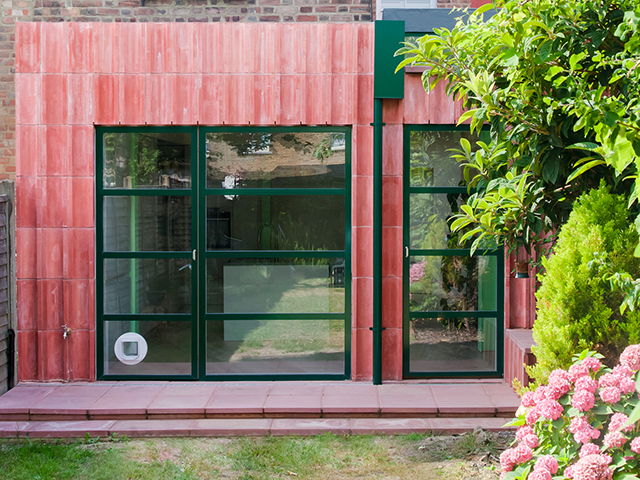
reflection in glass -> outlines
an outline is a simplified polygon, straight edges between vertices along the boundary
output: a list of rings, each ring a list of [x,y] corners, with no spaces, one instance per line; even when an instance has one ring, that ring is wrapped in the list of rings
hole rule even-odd
[[[238,195],[233,197],[221,195],[207,196],[207,222],[206,226],[207,250],[345,250],[345,195],[290,196],[263,195]]]
[[[103,157],[104,161],[103,184],[104,188],[159,188],[164,189],[191,188],[191,133],[168,133],[150,132],[148,133],[103,133]]]
[[[410,308],[411,312],[426,311],[456,311],[497,310],[497,258],[493,256],[421,256],[410,258],[409,280],[410,284]]]
[[[343,374],[345,369],[344,358],[344,342],[345,320],[240,320],[236,321],[207,321],[207,374],[299,374],[320,373]]]
[[[449,149],[460,149],[460,139],[465,138],[470,141],[473,151],[475,143],[478,139],[477,135],[471,135],[469,131],[411,131],[410,136],[410,186],[415,187],[456,186],[462,185],[463,175],[463,170],[455,159],[450,156],[454,155]]]
[[[345,313],[345,265],[344,258],[321,259],[305,258],[261,259],[219,259],[207,259],[206,291],[207,295],[207,313]]]
[[[297,132],[275,133],[253,132],[227,132],[223,133],[207,133],[205,151],[207,162],[207,188],[345,188],[345,152],[346,138],[344,132]]]
[[[146,321],[136,322],[114,321],[106,321],[104,325],[104,374],[119,375],[191,375],[191,322]],[[148,352],[142,362],[136,365],[125,365],[116,358],[114,351],[114,345],[118,337],[127,332],[134,332],[143,336],[148,346]]]
[[[185,196],[106,196],[104,200],[104,251],[191,251],[191,197]]]
[[[409,365],[411,372],[447,372],[478,371],[494,371],[496,367],[496,318],[417,318],[410,320],[410,332]]]
[[[462,248],[458,243],[458,234],[452,235],[450,230],[449,220],[452,215],[458,213],[459,207],[468,196],[466,193],[430,194],[411,194],[409,207],[410,219],[410,230],[411,238],[410,249],[435,249]]]
[[[104,314],[163,313],[191,313],[191,268],[190,259],[104,259]]]

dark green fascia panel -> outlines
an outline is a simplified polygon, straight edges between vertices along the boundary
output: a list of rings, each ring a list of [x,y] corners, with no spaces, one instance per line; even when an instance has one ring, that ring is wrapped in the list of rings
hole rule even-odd
[[[383,99],[383,98],[398,99],[404,99],[404,69],[396,74],[395,69],[402,59],[401,57],[394,57],[395,52],[400,48],[405,40],[405,21],[375,21],[375,48],[374,71],[374,98]]]

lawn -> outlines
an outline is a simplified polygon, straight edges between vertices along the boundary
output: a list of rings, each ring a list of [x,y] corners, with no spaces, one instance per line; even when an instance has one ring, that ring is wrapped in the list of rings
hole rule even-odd
[[[349,479],[362,478],[404,479],[489,480],[497,479],[497,456],[512,441],[512,435],[505,433],[496,434],[481,431],[458,436],[409,435],[405,436],[337,436],[329,434],[312,437],[221,438],[178,439],[174,438],[138,440],[116,439],[88,439],[82,442],[68,443],[57,442],[3,441],[0,445],[0,470],[2,477],[10,480],[123,479],[185,480],[190,479],[263,479],[286,478],[323,479]]]

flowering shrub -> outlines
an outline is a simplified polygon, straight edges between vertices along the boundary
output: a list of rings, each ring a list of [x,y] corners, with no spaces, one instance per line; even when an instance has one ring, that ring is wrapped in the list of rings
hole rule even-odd
[[[640,417],[640,401],[636,391],[636,379],[640,366],[640,344],[627,347],[621,355],[619,365],[612,369],[606,368],[600,361],[601,355],[584,351],[568,370],[555,370],[550,374],[548,383],[524,394],[515,420],[508,425],[519,426],[516,433],[517,445],[504,451],[500,458],[502,480],[630,480],[640,478],[640,428],[635,424]]]

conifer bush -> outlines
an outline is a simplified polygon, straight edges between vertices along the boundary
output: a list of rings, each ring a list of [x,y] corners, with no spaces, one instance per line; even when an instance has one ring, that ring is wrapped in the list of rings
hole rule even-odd
[[[567,223],[561,227],[553,256],[542,260],[545,271],[540,277],[541,285],[537,292],[537,317],[533,329],[533,335],[537,345],[532,348],[536,358],[536,365],[528,368],[528,373],[539,383],[545,382],[552,371],[558,368],[568,368],[572,362],[572,354],[586,350],[594,350],[603,355],[605,364],[612,366],[626,345],[640,342],[640,311],[625,311],[624,316],[619,311],[623,300],[623,293],[612,287],[608,279],[608,272],[625,272],[636,278],[640,277],[640,259],[634,257],[634,250],[638,242],[638,235],[628,208],[628,200],[622,195],[612,195],[608,186],[603,185],[581,196],[576,203]],[[606,259],[607,269],[600,268],[599,260]]]

